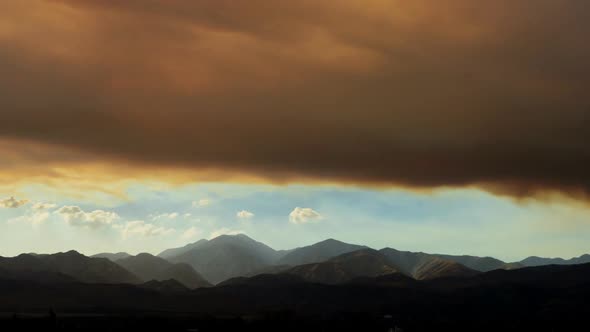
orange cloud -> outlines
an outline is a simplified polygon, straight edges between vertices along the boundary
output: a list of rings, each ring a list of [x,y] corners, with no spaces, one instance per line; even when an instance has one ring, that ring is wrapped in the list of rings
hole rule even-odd
[[[1,181],[60,181],[64,178],[99,183],[110,178],[117,182],[140,176],[177,172],[174,178],[181,182],[196,177],[177,174],[198,174],[207,179],[258,179],[262,181],[333,181],[343,183],[429,188],[477,185],[502,194],[528,196],[547,191],[586,195],[590,189],[590,178],[585,166],[590,162],[590,98],[587,91],[590,81],[590,47],[586,41],[590,27],[587,1],[505,0],[483,3],[464,0],[437,2],[424,0],[406,1],[384,0],[323,2],[313,1],[134,0],[122,1],[25,0],[0,3],[0,135],[4,157],[0,164]]]

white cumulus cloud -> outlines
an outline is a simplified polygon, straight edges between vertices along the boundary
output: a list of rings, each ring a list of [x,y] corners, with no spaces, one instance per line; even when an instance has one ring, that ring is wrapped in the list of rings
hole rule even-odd
[[[255,216],[254,213],[251,212],[246,210],[242,210],[242,211],[237,212],[236,216],[241,219],[250,219],[254,217]]]
[[[289,215],[289,221],[294,224],[304,224],[318,221],[322,219],[322,215],[318,212],[310,208],[306,208],[296,207]]]
[[[28,200],[18,200],[13,197],[2,199],[0,201],[0,208],[18,208],[28,203]]]
[[[77,206],[64,206],[57,211],[69,225],[74,226],[88,227],[94,229],[113,224],[120,218],[117,213],[100,210],[95,210],[87,213]]]
[[[32,206],[32,209],[37,211],[44,210],[49,210],[57,207],[57,205],[52,203],[48,203],[38,202]]]

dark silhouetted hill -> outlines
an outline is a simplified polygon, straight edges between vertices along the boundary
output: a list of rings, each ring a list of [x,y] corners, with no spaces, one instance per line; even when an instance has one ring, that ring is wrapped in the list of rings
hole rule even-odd
[[[521,264],[525,266],[532,266],[555,265],[568,265],[583,264],[590,263],[590,255],[586,254],[579,257],[575,257],[570,259],[556,258],[545,258],[534,256],[529,257],[519,262]]]
[[[301,265],[288,269],[285,273],[299,276],[307,281],[312,282],[328,284],[337,284],[347,282],[359,277],[373,277],[397,273],[401,273],[401,270],[390,262],[386,257],[375,250],[371,249],[364,249],[341,255],[323,262]]]
[[[454,261],[476,271],[486,272],[499,269],[509,270],[516,269],[523,267],[520,263],[507,263],[495,258],[491,257],[483,257],[464,255],[459,256],[457,255],[450,255],[436,254],[434,255],[447,260]]]
[[[33,273],[61,273],[82,282],[89,283],[140,283],[141,281],[137,276],[115,263],[105,258],[95,258],[87,257],[75,251],[70,251],[63,253],[59,253],[47,255],[31,255],[25,254],[10,258],[0,258],[0,268],[13,272],[22,274]]]
[[[400,268],[401,272],[418,280],[423,280],[448,277],[464,277],[476,275],[478,272],[454,261],[441,258],[437,256],[423,253],[417,253],[397,250],[389,248],[385,248],[378,251],[388,258],[391,263]]]
[[[295,284],[299,284],[308,282],[303,278],[293,274],[281,273],[283,274],[261,274],[251,277],[238,277],[230,279],[218,284],[218,286],[227,286],[246,285],[270,287],[287,286]]]
[[[189,265],[185,263],[171,263],[164,259],[147,253],[143,253],[136,256],[132,256],[122,259],[115,262],[138,276],[144,281],[165,281],[171,279],[178,281],[186,287],[193,289],[200,287],[208,287],[212,285]]]
[[[145,283],[139,285],[139,287],[153,290],[164,293],[181,293],[186,292],[190,289],[185,286],[185,285],[174,279],[167,280],[160,280],[162,281],[155,280],[151,280]]]
[[[0,312],[12,312],[16,307],[22,312],[52,307],[64,323],[68,318],[62,313],[75,313],[75,317],[101,317],[97,322],[103,322],[114,317],[154,317],[144,322],[169,322],[190,321],[193,328],[201,328],[206,322],[232,317],[251,327],[247,330],[279,330],[283,327],[298,326],[299,322],[307,322],[313,326],[327,322],[319,331],[333,330],[336,322],[350,322],[337,325],[339,330],[387,331],[390,326],[379,327],[378,323],[386,316],[407,331],[526,331],[531,330],[570,331],[577,327],[583,327],[590,311],[587,301],[590,295],[590,264],[580,265],[556,265],[507,270],[496,270],[471,277],[452,277],[418,281],[398,273],[354,278],[345,283],[330,285],[306,281],[300,277],[286,274],[266,275],[229,280],[216,287],[186,290],[176,281],[151,282],[139,285],[119,284],[88,284],[76,282],[51,284],[0,278]],[[355,261],[355,257],[372,256],[362,262],[373,261],[367,268],[372,269],[383,263],[383,255],[373,251],[360,251],[338,259]],[[209,325],[208,331],[225,331],[226,327]],[[273,324],[273,328],[260,329],[262,323]],[[302,325],[298,330],[313,330]],[[385,269],[374,269],[378,274]],[[206,317],[201,319],[188,317]]]
[[[125,252],[120,252],[116,253],[101,253],[90,256],[90,257],[97,258],[106,258],[114,262],[120,259],[126,258],[131,256],[131,255]]]

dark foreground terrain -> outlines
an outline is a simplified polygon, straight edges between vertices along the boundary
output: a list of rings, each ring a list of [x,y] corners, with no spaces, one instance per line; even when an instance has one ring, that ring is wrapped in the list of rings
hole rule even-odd
[[[119,331],[142,330],[171,331],[388,331],[396,327],[409,331],[586,331],[590,308],[590,264],[581,265],[532,267],[515,270],[497,270],[468,277],[446,278],[427,281],[418,281],[397,273],[373,278],[358,278],[344,284],[334,285],[311,283],[298,276],[287,274],[264,274],[249,278],[235,278],[212,288],[185,289],[172,280],[135,285],[125,284],[89,284],[53,278],[51,282],[28,281],[8,278],[0,280],[0,331],[32,329],[40,331],[61,330]]]

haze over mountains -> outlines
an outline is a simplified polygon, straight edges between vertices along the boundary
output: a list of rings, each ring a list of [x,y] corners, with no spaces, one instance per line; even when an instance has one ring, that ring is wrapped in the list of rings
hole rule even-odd
[[[375,277],[392,274],[402,273],[400,269],[396,266],[384,256],[372,249],[362,249],[362,250],[346,253],[323,262],[300,265],[285,271],[286,273],[301,276],[305,281],[327,284],[338,284],[347,282],[359,277]]]
[[[111,284],[125,283],[136,284],[141,282],[140,278],[119,265],[105,258],[95,258],[87,257],[73,250],[67,252],[48,255],[38,255],[24,254],[11,258],[0,257],[0,277],[3,270],[5,275],[9,273],[16,274],[23,278],[27,279],[32,278],[41,281],[45,280],[49,275],[58,280],[74,280],[86,283],[102,283]]]
[[[283,273],[231,278],[214,287],[201,287],[192,291],[176,279],[141,282],[116,269],[117,264],[104,258],[86,258],[74,252],[46,256],[41,260],[32,255],[0,259],[0,313],[31,312],[53,308],[58,314],[60,325],[71,321],[72,330],[131,330],[129,318],[142,317],[134,326],[143,330],[185,331],[208,326],[207,331],[227,331],[227,321],[237,324],[232,330],[261,331],[279,330],[286,324],[309,324],[327,328],[307,329],[303,327],[288,330],[339,331],[388,331],[391,322],[403,327],[403,331],[524,331],[531,330],[570,331],[584,322],[590,311],[586,301],[590,293],[590,264],[543,266],[485,272],[473,271],[456,263],[428,255],[399,252],[392,249],[377,250],[365,248],[331,258],[323,262],[298,265]],[[46,279],[40,272],[60,274],[57,270],[64,261],[85,263],[86,269],[62,269],[88,281],[81,282],[73,277]],[[146,262],[165,265],[157,257],[141,254],[123,259],[122,264],[139,261],[138,275]],[[95,271],[98,266],[116,270],[121,281],[117,284],[112,276],[107,283],[94,281],[106,279]],[[16,315],[7,323],[19,326],[28,322]],[[37,318],[38,326],[55,327],[51,320]],[[32,272],[28,264],[41,262],[40,268]],[[6,268],[21,273],[11,275]],[[7,321],[0,315],[0,326]],[[261,330],[260,324],[269,327]],[[29,273],[32,278],[22,278]]]
[[[147,253],[143,253],[136,256],[131,256],[117,260],[116,263],[138,276],[145,282],[154,281],[162,281],[175,280],[185,286],[192,289],[202,287],[208,287],[212,285],[206,280],[189,265],[185,263],[172,263],[162,258]]]
[[[350,244],[331,239],[327,239],[327,240],[319,242],[315,244],[294,249],[284,255],[277,263],[279,265],[293,265],[291,266],[313,263],[325,261],[333,257],[343,254],[367,248],[369,248],[365,246]]]
[[[114,261],[125,258],[130,257],[131,255],[125,252],[120,252],[116,253],[101,253],[93,255],[90,257],[102,258],[106,258],[112,261]]]
[[[186,263],[192,266],[195,270],[199,272],[209,281],[215,284],[234,277],[247,275],[253,272],[264,268],[273,265],[278,259],[282,257],[283,253],[275,250],[242,234],[230,236],[228,235],[223,235],[208,241],[199,241],[192,246],[187,250],[178,250],[179,254],[175,256],[169,255],[171,251],[165,252],[169,261],[177,263]]]
[[[401,272],[418,280],[422,280],[433,279],[443,277],[466,276],[473,276],[479,272],[477,271],[486,272],[478,269],[473,269],[459,263],[451,258],[444,258],[439,256],[422,253],[416,253],[396,250],[391,248],[384,248],[378,252],[387,258],[398,266]]]
[[[189,289],[208,287],[233,279],[268,274],[276,274],[297,276],[306,281],[328,284],[341,284],[363,277],[372,278],[394,274],[398,274],[417,280],[429,280],[454,277],[472,277],[480,273],[501,269],[508,270],[531,266],[555,264],[578,264],[590,262],[590,255],[585,255],[571,260],[530,257],[518,263],[507,263],[491,257],[459,256],[410,252],[387,248],[375,250],[362,245],[350,244],[331,239],[314,244],[289,250],[276,250],[245,235],[223,235],[210,240],[200,240],[180,248],[172,248],[164,251],[157,256],[145,253],[134,256],[124,253],[101,253],[89,258],[74,251],[49,255],[24,254],[11,258],[0,258],[0,276],[30,280],[76,281],[87,283],[121,283],[138,284],[153,281],[164,282],[174,280]]]
[[[533,256],[527,258],[521,261],[520,263],[525,266],[532,266],[555,265],[570,265],[583,264],[590,263],[590,255],[586,254],[579,257],[575,257],[570,259],[556,258],[544,258]]]
[[[529,258],[519,263],[507,263],[488,257],[438,255],[385,248],[379,250],[329,239],[312,245],[285,251],[277,251],[244,235],[223,236],[164,251],[158,256],[144,253],[134,256],[124,253],[103,253],[90,258],[74,251],[47,255],[25,254],[10,258],[0,257],[0,313],[51,307],[62,312],[87,313],[102,313],[157,312],[171,320],[181,319],[174,313],[227,316],[232,315],[261,315],[268,318],[269,312],[291,312],[300,318],[320,315],[336,319],[343,313],[355,312],[368,314],[354,317],[366,323],[393,311],[405,325],[420,331],[409,317],[418,317],[433,325],[421,330],[432,330],[450,322],[469,326],[470,322],[489,322],[489,314],[494,316],[494,322],[514,322],[514,317],[519,317],[516,329],[540,322],[554,321],[562,324],[565,313],[575,321],[590,313],[584,305],[590,295],[590,264],[573,264],[587,259],[588,254],[572,260]],[[525,264],[541,264],[545,262],[557,262],[563,265],[526,267]],[[551,325],[557,330],[565,325]]]
[[[165,250],[158,255],[173,262],[183,262],[191,265],[208,280],[215,284],[233,278],[268,273],[289,273],[307,276],[309,280],[337,283],[359,276],[349,264],[362,270],[361,265],[380,262],[379,268],[365,270],[365,276],[377,276],[380,268],[383,275],[387,271],[395,271],[419,280],[461,275],[470,276],[478,272],[485,272],[497,269],[512,269],[525,266],[519,263],[507,263],[491,257],[459,256],[406,252],[388,248],[381,249],[378,253],[368,251],[352,265],[351,261],[356,255],[344,256],[337,259],[338,256],[369,249],[367,246],[345,243],[334,239],[330,239],[311,245],[284,251],[277,251],[242,234],[233,236],[224,235],[209,241],[201,240],[183,247]],[[331,274],[330,270],[339,270],[343,265],[349,266],[346,271],[340,270],[339,275]],[[310,275],[310,271],[325,274],[323,277]],[[335,280],[325,280],[330,274]]]

